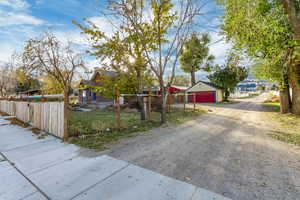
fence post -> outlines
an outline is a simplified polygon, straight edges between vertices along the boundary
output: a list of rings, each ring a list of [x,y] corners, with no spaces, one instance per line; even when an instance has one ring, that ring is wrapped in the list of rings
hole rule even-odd
[[[173,98],[172,93],[171,95],[168,91],[167,98],[167,112],[170,113],[171,111],[171,105],[173,102]]]
[[[194,111],[196,111],[196,93],[194,93],[193,97],[194,101],[193,99],[194,103]]]
[[[186,92],[184,92],[184,113],[186,110]]]
[[[152,93],[150,92],[149,91],[148,100],[148,120],[151,120],[151,97]]]
[[[69,136],[68,127],[69,111],[69,90],[65,89],[64,94],[64,127],[63,140],[66,141],[68,140]]]
[[[121,113],[120,109],[121,111],[120,106],[120,93],[118,89],[116,92],[116,115],[117,127],[120,131],[121,127],[121,115],[120,111]]]

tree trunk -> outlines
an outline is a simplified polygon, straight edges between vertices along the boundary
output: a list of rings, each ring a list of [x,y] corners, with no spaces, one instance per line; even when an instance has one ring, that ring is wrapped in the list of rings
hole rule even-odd
[[[195,72],[193,71],[191,71],[191,86],[194,86],[196,83]]]
[[[146,120],[146,113],[145,108],[144,101],[142,96],[139,96],[138,98],[138,102],[140,109],[140,116],[141,120]]]
[[[289,69],[289,76],[290,86],[292,89],[292,113],[296,114],[300,114],[300,69],[299,62],[295,63],[292,63],[292,64]]]
[[[291,112],[291,107],[292,105],[290,93],[289,81],[288,74],[284,74],[282,84],[280,87],[280,110],[282,114],[284,114],[290,112]]]
[[[288,88],[284,88],[280,90],[280,110],[282,114],[284,114],[290,112],[290,97],[289,88],[287,87]]]
[[[230,92],[226,89],[224,92],[224,101],[228,101],[228,98],[230,94]]]
[[[300,114],[300,60],[298,55],[297,58],[293,58],[291,65],[289,67],[289,78],[290,86],[292,89],[292,112],[296,114]],[[300,21],[297,14],[297,2],[293,0],[281,0],[285,13],[288,17],[288,20],[292,30],[295,41],[299,40],[300,36]],[[297,53],[299,52],[295,52],[293,53]]]
[[[161,100],[162,102],[161,107],[162,105],[161,110],[161,124],[162,124],[166,123],[167,119],[166,118],[167,100],[167,90],[163,85],[162,83],[161,86]]]
[[[63,140],[66,141],[68,140],[69,136],[68,128],[69,112],[69,91],[70,90],[66,89],[64,91],[64,135]]]

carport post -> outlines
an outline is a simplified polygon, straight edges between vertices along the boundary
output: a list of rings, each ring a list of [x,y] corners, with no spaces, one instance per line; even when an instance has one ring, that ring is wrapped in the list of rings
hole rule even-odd
[[[65,89],[64,92],[64,106],[63,104],[64,108],[64,131],[63,140],[66,141],[68,140],[69,136],[69,129],[68,131],[69,124],[69,120],[68,122],[69,118],[69,89]]]
[[[151,120],[151,97],[152,93],[150,92],[149,91],[148,100],[148,120]]]

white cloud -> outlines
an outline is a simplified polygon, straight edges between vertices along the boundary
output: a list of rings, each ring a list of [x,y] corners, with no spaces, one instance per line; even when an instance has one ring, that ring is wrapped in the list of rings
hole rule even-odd
[[[115,24],[117,25],[119,23],[114,20],[111,21],[105,17],[101,16],[94,16],[96,17],[91,17],[86,20],[86,22],[90,22],[99,28],[99,30],[103,32],[108,36],[111,37],[114,32],[116,28],[112,25]]]
[[[88,40],[86,36],[80,33],[80,30],[70,30],[62,31],[54,30],[53,32],[58,39],[60,41],[64,44],[68,44],[66,43],[70,42],[75,45],[78,45],[86,50],[89,44]]]
[[[6,12],[0,11],[0,28],[1,26],[18,25],[26,24],[29,25],[39,25],[44,24],[44,21],[40,19],[34,17],[26,14],[24,13]]]
[[[8,60],[12,57],[11,56],[14,52],[16,48],[17,47],[13,44],[9,43],[5,43],[1,42],[0,49],[0,62],[5,62],[10,61]]]
[[[88,70],[92,71],[96,68],[101,68],[102,66],[101,62],[96,58],[94,57],[90,57],[85,59],[85,64],[88,69]]]
[[[12,25],[39,25],[44,24],[44,21],[33,16],[29,14],[28,13],[30,5],[24,0],[0,0],[0,9],[1,7],[0,14],[0,27],[2,27]]]
[[[29,4],[24,0],[0,0],[0,6],[5,6],[13,8],[11,9],[20,10],[24,10],[28,8],[29,6]]]
[[[15,52],[19,52],[23,47],[24,43],[28,38],[32,38],[34,37],[38,34],[36,28],[25,25],[18,25],[20,26],[5,27],[4,26],[2,30],[0,30],[0,39],[1,43],[0,48],[0,61],[7,61],[9,60],[11,55]]]

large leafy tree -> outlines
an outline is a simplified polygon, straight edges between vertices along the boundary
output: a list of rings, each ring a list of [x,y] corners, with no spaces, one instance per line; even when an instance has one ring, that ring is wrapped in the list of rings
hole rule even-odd
[[[280,2],[284,9],[284,13],[286,14],[288,18],[288,22],[290,26],[292,31],[291,31],[293,38],[292,44],[289,47],[289,56],[290,62],[288,68],[288,80],[291,87],[293,91],[292,100],[292,109],[293,113],[300,114],[300,1],[298,0],[277,0]]]
[[[260,63],[259,67],[265,69],[260,69],[260,73],[265,73],[266,77],[272,80],[276,80],[281,86],[281,106],[286,113],[289,109],[289,84],[293,89],[293,111],[296,113],[300,113],[300,101],[297,100],[300,92],[297,88],[297,84],[293,80],[298,74],[294,72],[292,63],[295,46],[295,43],[288,19],[284,12],[284,10],[280,1],[256,0],[224,0],[220,2],[225,6],[224,23],[222,28],[228,39],[233,43],[235,48],[245,53],[252,58],[255,63]]]
[[[14,94],[16,89],[17,81],[14,75],[15,69],[13,63],[9,62],[5,63],[0,63],[0,97],[6,97]]]
[[[113,24],[118,29],[123,28],[131,35],[127,35],[133,47],[140,48],[141,46],[141,58],[145,59],[146,68],[147,66],[154,75],[159,85],[162,92],[162,99],[161,122],[166,123],[166,106],[168,93],[167,86],[172,83],[181,50],[192,30],[196,16],[203,14],[200,10],[206,2],[202,3],[198,0],[179,0],[175,1],[169,0],[111,0],[107,10],[110,17],[113,16],[118,23]],[[99,30],[92,35],[92,38],[96,38],[104,34]],[[167,71],[171,71],[171,78],[168,82],[165,78]],[[83,32],[90,33],[87,29]],[[119,59],[123,59],[122,55]]]
[[[244,67],[240,66],[239,61],[237,57],[230,55],[225,65],[221,66],[216,66],[213,73],[208,76],[208,79],[213,83],[223,88],[224,92],[224,101],[228,101],[228,98],[231,92],[233,92],[235,88],[240,81],[242,81],[247,78],[248,74],[248,70]]]
[[[208,34],[206,33],[202,34],[200,39],[197,33],[192,33],[191,37],[185,43],[180,58],[181,68],[184,72],[189,73],[190,73],[191,77],[191,84],[193,87],[196,83],[196,72],[200,70],[209,71],[210,71],[214,57],[213,55],[209,55],[209,47],[210,39]]]

